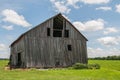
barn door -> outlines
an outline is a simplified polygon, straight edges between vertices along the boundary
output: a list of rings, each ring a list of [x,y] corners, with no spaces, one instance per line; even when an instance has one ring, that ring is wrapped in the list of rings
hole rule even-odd
[[[19,68],[21,66],[22,62],[21,57],[21,53],[18,53],[17,65]]]

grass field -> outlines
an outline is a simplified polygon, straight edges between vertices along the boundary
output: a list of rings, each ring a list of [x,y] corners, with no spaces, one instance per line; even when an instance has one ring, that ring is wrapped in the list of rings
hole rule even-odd
[[[112,60],[89,60],[89,63],[97,63],[101,65],[101,69],[97,70],[86,70],[88,69],[82,70],[75,70],[61,69],[53,70],[55,69],[43,70],[38,70],[34,69],[28,70],[4,70],[4,66],[6,65],[8,61],[4,60],[0,60],[0,80],[120,80],[120,61]]]

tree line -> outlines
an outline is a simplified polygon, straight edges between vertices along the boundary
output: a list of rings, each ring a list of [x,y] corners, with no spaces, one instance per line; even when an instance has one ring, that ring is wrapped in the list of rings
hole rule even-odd
[[[101,57],[89,58],[91,60],[120,60],[120,55],[118,56],[113,56]]]

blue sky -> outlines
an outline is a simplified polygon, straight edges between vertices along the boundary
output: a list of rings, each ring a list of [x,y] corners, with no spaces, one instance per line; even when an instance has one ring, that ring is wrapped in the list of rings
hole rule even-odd
[[[9,45],[18,37],[23,33],[34,27],[47,19],[55,15],[60,12],[83,34],[87,37],[89,41],[87,42],[88,48],[87,46],[88,53],[88,57],[108,56],[115,55],[120,55],[120,0],[31,0],[27,1],[23,0],[0,0],[0,6],[1,4],[0,11],[0,58],[8,58],[10,53],[9,49]]]

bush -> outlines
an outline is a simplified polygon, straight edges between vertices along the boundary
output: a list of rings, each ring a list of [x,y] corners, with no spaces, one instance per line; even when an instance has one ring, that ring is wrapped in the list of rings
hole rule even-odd
[[[87,69],[87,65],[85,65],[87,64],[77,63],[72,66],[74,70],[75,69]]]
[[[72,70],[73,68],[74,67],[69,67],[66,69]]]
[[[80,63],[77,63],[75,64],[71,67],[68,69],[100,69],[100,65],[98,64],[88,64],[88,65]]]
[[[98,64],[89,64],[87,65],[88,69],[100,69],[100,65]]]

